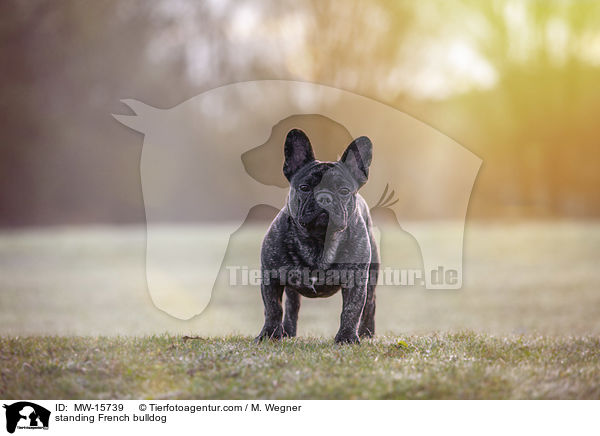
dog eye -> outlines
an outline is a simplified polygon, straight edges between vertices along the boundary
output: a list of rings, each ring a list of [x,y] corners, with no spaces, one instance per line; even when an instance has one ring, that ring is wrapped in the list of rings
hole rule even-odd
[[[301,191],[306,192],[310,191],[310,186],[305,184],[301,185],[300,184],[299,188]]]
[[[350,192],[351,191],[347,188],[341,188],[337,191],[342,195],[348,195]]]

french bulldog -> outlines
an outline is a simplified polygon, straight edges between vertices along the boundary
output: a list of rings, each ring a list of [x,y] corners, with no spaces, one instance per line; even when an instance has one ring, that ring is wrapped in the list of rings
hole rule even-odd
[[[372,224],[369,208],[357,191],[367,182],[372,158],[372,142],[366,137],[360,137],[351,142],[338,162],[325,162],[316,160],[309,139],[302,130],[292,129],[285,139],[283,173],[291,185],[285,206],[272,222],[264,238],[261,251],[262,284],[261,292],[265,310],[265,323],[256,340],[273,339],[296,336],[298,315],[302,298],[325,298],[342,290],[343,305],[339,330],[335,337],[335,343],[359,343],[359,337],[372,337],[375,332],[375,290],[379,269],[379,254],[372,230]],[[286,296],[284,318],[282,303],[284,291]]]

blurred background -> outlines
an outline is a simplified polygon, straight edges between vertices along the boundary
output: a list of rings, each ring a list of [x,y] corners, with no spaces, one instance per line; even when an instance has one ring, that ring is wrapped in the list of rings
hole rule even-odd
[[[169,108],[205,91],[233,82],[266,79],[309,81],[340,88],[381,101],[420,120],[457,141],[484,160],[469,203],[465,240],[465,288],[451,293],[411,290],[388,291],[388,313],[381,311],[382,331],[398,332],[467,327],[509,332],[598,333],[600,308],[596,262],[600,253],[600,195],[600,126],[600,2],[588,1],[377,1],[227,1],[223,0],[31,1],[4,0],[0,5],[0,93],[1,97],[0,190],[0,333],[135,333],[165,330],[258,333],[262,309],[256,289],[247,288],[248,300],[216,296],[205,314],[187,323],[170,318],[153,307],[144,291],[144,213],[139,167],[143,136],[119,124],[110,113],[131,113],[119,100],[133,97],[158,108]],[[339,300],[308,307],[308,332],[329,334],[337,322]],[[262,237],[258,230],[238,239]]]

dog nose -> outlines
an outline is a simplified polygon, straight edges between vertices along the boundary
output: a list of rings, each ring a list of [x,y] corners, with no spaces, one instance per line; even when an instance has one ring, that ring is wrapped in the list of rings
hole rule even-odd
[[[316,200],[319,205],[323,207],[330,205],[332,203],[333,199],[332,195],[326,192],[321,192],[317,194],[316,195]]]

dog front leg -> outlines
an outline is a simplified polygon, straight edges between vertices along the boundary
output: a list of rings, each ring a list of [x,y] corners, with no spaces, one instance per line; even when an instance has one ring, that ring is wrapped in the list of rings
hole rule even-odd
[[[375,332],[375,313],[376,303],[375,290],[379,273],[379,261],[377,253],[375,253],[375,262],[370,265],[369,270],[369,274],[367,286],[367,292],[366,301],[359,326],[358,333],[360,338],[365,337],[370,338],[374,336]]]
[[[357,331],[360,319],[365,305],[367,293],[366,282],[362,282],[351,287],[342,287],[343,307],[341,317],[340,328],[335,337],[335,343],[360,343]]]
[[[284,325],[284,335],[291,337],[295,337],[297,330],[298,315],[301,303],[301,298],[300,294],[296,291],[286,286],[285,291],[286,298],[285,307],[285,313],[283,327]]]
[[[267,339],[277,340],[282,338],[284,332],[282,322],[283,312],[282,305],[283,285],[272,283],[267,284],[263,283],[261,286],[261,292],[264,305],[265,321],[263,328],[255,340],[258,342]]]

